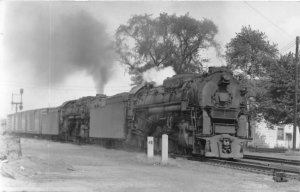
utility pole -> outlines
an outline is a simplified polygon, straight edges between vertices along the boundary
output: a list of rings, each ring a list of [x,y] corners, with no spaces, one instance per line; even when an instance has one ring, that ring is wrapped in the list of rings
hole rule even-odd
[[[297,132],[297,116],[298,98],[298,90],[299,92],[298,83],[298,71],[299,53],[299,36],[297,36],[296,39],[296,44],[295,61],[295,95],[294,112],[294,118],[293,135],[293,150],[296,150],[296,146]]]
[[[14,129],[16,129],[16,117],[18,110],[18,106],[19,104],[19,109],[22,110],[23,108],[22,95],[24,92],[24,91],[21,87],[20,92],[20,94],[18,94],[12,93],[12,100],[11,102],[12,108],[14,104],[15,106],[15,112],[16,114],[15,113],[14,124]],[[14,102],[14,96],[17,96],[20,95],[20,102]]]

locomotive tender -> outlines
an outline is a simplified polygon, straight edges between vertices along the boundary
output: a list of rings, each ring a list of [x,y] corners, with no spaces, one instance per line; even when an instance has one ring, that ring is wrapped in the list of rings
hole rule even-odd
[[[226,67],[211,67],[208,73],[202,75],[198,74],[186,74],[176,75],[163,81],[163,85],[156,87],[151,83],[145,83],[135,87],[128,93],[122,93],[109,97],[98,95],[94,97],[86,97],[76,100],[65,102],[61,107],[34,110],[22,112],[8,116],[6,132],[59,136],[72,141],[79,133],[80,124],[85,124],[88,129],[86,136],[93,140],[113,141],[117,140],[129,145],[144,149],[146,145],[147,136],[154,136],[155,150],[159,152],[161,143],[161,134],[169,134],[169,152],[194,154],[220,158],[242,158],[244,144],[251,139],[251,134],[247,109],[246,90]]]

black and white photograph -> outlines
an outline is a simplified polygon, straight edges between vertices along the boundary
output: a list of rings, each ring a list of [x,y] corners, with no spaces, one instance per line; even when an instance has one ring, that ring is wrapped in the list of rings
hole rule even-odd
[[[82,0],[16,1],[0,0],[0,192],[216,192],[300,192],[300,64],[299,60],[300,26],[300,1],[176,1],[172,0],[154,1],[99,1]]]

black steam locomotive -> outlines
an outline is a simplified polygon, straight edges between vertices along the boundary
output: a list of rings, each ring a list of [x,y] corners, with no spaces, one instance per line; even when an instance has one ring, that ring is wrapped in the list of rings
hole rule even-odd
[[[188,153],[213,157],[226,158],[243,158],[243,148],[246,142],[251,139],[251,134],[247,110],[246,90],[226,67],[212,67],[207,74],[186,74],[176,75],[163,81],[163,85],[156,87],[151,83],[146,83],[135,87],[128,93],[122,93],[112,96],[98,95],[94,97],[85,97],[77,100],[69,101],[56,108],[48,108],[21,112],[16,114],[8,115],[6,131],[21,134],[37,134],[45,136],[58,136],[66,140],[72,140],[80,134],[81,127],[85,127],[84,136],[87,140],[120,141],[126,144],[142,148],[146,147],[147,136],[154,136],[155,150],[159,152],[161,143],[161,134],[169,134],[169,152],[182,153]]]

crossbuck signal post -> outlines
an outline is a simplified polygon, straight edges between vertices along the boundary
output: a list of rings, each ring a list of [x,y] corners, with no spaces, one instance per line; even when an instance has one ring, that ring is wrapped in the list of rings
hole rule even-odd
[[[18,105],[20,110],[24,109],[23,108],[23,105],[22,96],[24,92],[24,91],[21,87],[20,92],[20,94],[12,93],[12,99],[11,104],[13,109],[13,105],[15,105],[15,112],[17,115],[18,109]],[[14,96],[20,96],[20,100],[19,102],[15,102],[14,100]],[[14,122],[14,127],[16,127],[16,117],[15,115]]]
[[[20,94],[18,94],[12,93],[12,100],[11,104],[13,108],[13,105],[15,105],[15,111],[17,114],[18,109],[18,105],[19,105],[19,109],[22,110],[23,108],[22,95],[24,92],[25,91],[21,88],[20,90]],[[14,96],[20,96],[20,102],[15,102],[14,100]]]

